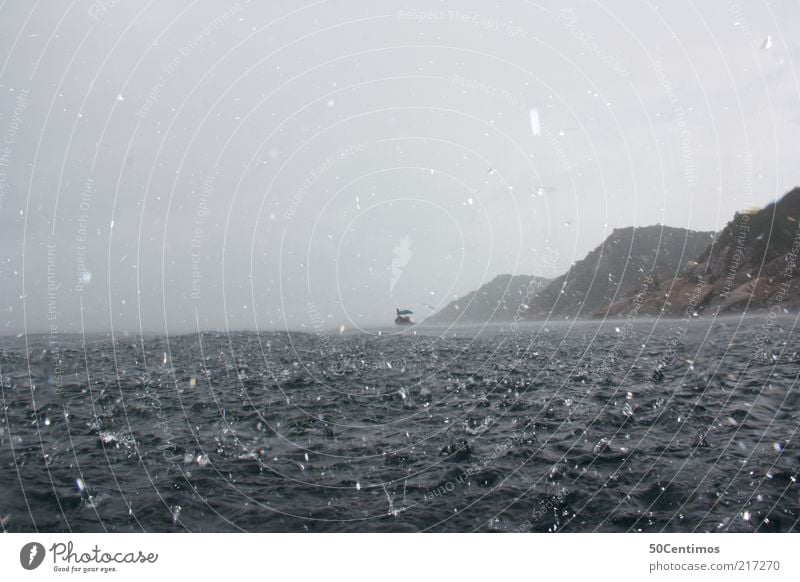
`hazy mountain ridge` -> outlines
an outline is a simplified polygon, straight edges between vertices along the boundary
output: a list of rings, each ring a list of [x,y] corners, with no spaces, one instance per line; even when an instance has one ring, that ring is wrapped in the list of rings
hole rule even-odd
[[[634,310],[640,313],[681,317],[693,308],[698,312],[732,313],[777,308],[782,312],[800,309],[800,272],[796,264],[797,254],[800,249],[800,188],[794,188],[779,200],[760,210],[737,213],[709,246],[697,258],[685,272],[674,278],[658,281],[638,297],[631,294],[609,307],[609,314],[622,315]]]
[[[527,314],[527,318],[564,318],[569,319],[604,315],[607,308],[612,302],[639,288],[645,277],[674,277],[686,268],[687,262],[695,257],[706,248],[713,238],[714,232],[701,232],[680,228],[656,225],[644,227],[631,227],[615,229],[607,239],[584,258],[576,263],[563,275],[557,278],[539,294]]]
[[[494,321],[514,321],[515,315],[519,319],[526,308],[525,301],[529,300],[532,295],[546,287],[551,280],[535,276],[503,274],[496,277],[479,288],[452,302],[427,319],[426,323],[442,324],[459,323],[486,323]]]
[[[626,315],[630,313],[682,317],[691,311],[730,314],[770,309],[786,312],[800,310],[800,267],[796,264],[800,250],[800,190],[800,186],[762,209],[737,212],[721,232],[699,231],[658,225],[615,229],[605,241],[572,266],[566,273],[550,281],[539,279],[531,286],[535,293],[524,292],[534,277],[503,275],[449,305],[426,321],[439,323],[510,320],[515,316],[526,319],[569,319]]]
[[[714,232],[700,232],[658,225],[654,226],[615,229],[604,242],[575,264],[564,274],[552,280],[523,275],[501,275],[476,290],[453,302],[425,321],[429,323],[483,323],[491,321],[511,321],[516,315],[517,319],[590,317],[601,313],[613,301],[638,288],[644,276],[673,277],[686,268],[687,262],[705,249],[714,236]]]

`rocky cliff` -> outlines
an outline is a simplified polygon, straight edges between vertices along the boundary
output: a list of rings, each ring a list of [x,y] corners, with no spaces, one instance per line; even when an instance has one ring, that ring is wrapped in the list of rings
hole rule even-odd
[[[688,312],[740,313],[768,309],[780,312],[797,310],[800,305],[800,271],[796,263],[800,244],[800,188],[795,188],[780,200],[760,210],[737,213],[710,245],[691,262],[686,270],[676,276],[657,279],[645,292],[629,294],[609,307],[610,315],[621,315],[635,311],[642,313],[682,317]]]
[[[572,319],[606,315],[607,308],[632,292],[638,292],[647,276],[655,280],[675,278],[687,268],[687,262],[695,258],[706,249],[713,240],[714,232],[700,232],[679,228],[656,225],[645,227],[631,227],[615,229],[609,237],[583,259],[577,262],[563,275],[553,280],[537,297],[527,314],[528,318],[541,318]]]

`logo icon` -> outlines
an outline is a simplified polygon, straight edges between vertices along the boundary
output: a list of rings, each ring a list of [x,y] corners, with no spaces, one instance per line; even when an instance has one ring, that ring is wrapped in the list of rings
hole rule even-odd
[[[20,552],[20,562],[23,568],[27,570],[33,570],[40,566],[45,557],[45,549],[42,544],[35,542],[30,542],[23,546]]]
[[[410,248],[413,240],[407,234],[393,250],[394,256],[391,263],[391,271],[390,292],[392,291],[402,275],[404,267],[408,265],[413,254]]]

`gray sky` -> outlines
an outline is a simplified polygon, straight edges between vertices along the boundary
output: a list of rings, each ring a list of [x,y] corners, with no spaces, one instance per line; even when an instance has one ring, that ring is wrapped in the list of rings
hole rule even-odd
[[[796,136],[800,127],[799,39],[800,3],[792,1],[602,2],[348,1],[75,1],[0,3],[0,289],[3,313],[0,333],[40,332],[55,324],[58,333],[94,331],[178,333],[201,329],[352,328],[392,322],[395,306],[412,308],[420,317],[502,273],[559,275],[618,227],[657,224],[719,230],[737,209],[764,205],[800,182]]]

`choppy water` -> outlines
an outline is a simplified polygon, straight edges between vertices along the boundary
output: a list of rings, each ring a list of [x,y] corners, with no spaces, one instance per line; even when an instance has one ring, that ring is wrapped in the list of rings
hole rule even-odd
[[[401,334],[356,334],[248,333],[156,338],[60,337],[48,353],[46,336],[25,338],[0,340],[3,415],[0,419],[0,518],[7,531],[659,531],[797,531],[800,512],[798,429],[800,413],[797,379],[800,363],[795,320],[755,317],[743,320],[673,322],[605,323],[530,325],[518,330],[406,330]]]

